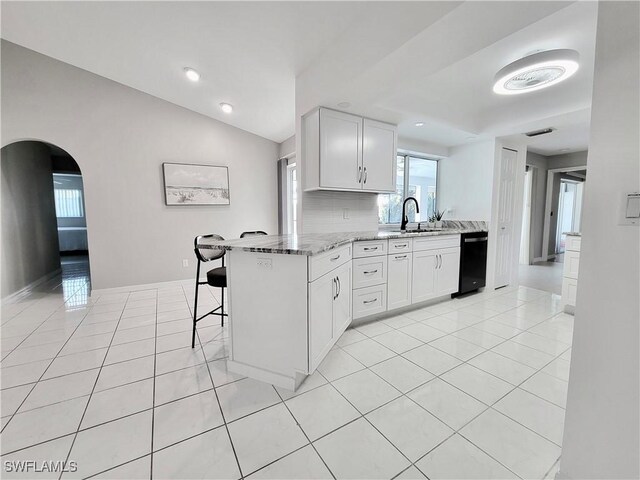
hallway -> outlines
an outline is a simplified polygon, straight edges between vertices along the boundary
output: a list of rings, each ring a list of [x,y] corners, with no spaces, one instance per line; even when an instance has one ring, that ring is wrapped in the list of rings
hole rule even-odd
[[[519,265],[518,280],[519,285],[537,289],[560,295],[562,290],[563,255],[558,255],[556,261],[546,262],[539,262],[532,265]]]

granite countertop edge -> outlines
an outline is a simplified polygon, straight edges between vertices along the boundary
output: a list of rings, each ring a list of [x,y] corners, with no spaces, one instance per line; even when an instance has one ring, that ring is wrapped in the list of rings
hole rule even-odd
[[[437,231],[403,233],[387,231],[355,232],[347,232],[324,234],[284,235],[256,236],[247,238],[203,243],[198,245],[198,248],[207,249],[222,249],[230,251],[236,250],[245,252],[313,256],[323,253],[353,242],[386,239],[414,238],[480,232],[487,232],[487,228],[475,228],[445,228]]]

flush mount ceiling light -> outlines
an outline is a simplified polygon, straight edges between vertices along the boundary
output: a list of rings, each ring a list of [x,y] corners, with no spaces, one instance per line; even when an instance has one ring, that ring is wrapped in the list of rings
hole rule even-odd
[[[184,72],[186,76],[190,81],[194,82],[198,82],[200,78],[200,74],[195,70],[194,69],[189,67],[184,67]]]
[[[423,122],[416,122],[415,125],[417,127],[422,127],[426,124]]]
[[[493,90],[496,94],[507,95],[512,95],[530,92],[549,87],[565,80],[573,75],[579,69],[579,54],[575,50],[559,49],[536,53],[520,59],[501,69],[495,76]]]
[[[233,109],[233,107],[231,104],[225,103],[220,103],[219,105],[222,111],[227,114],[232,113]]]

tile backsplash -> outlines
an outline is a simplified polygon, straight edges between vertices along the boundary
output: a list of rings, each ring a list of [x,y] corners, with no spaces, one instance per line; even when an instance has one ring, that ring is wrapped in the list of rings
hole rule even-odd
[[[315,233],[378,230],[378,217],[377,194],[354,192],[315,191],[313,192],[304,192],[302,212],[303,233]]]

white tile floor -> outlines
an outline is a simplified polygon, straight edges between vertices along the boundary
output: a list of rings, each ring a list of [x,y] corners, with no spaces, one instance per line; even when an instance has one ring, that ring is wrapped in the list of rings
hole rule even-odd
[[[193,291],[192,283],[177,283],[88,293],[86,277],[68,275],[63,284],[2,307],[2,462],[8,460],[69,460],[77,463],[77,472],[25,474],[21,478],[352,478],[543,478],[553,476],[560,456],[568,376],[573,317],[560,313],[559,296],[525,287],[509,288],[449,301],[348,330],[315,373],[294,393],[227,372],[227,327],[221,328],[215,316],[199,325],[196,350],[190,348],[191,311]],[[204,296],[202,309],[218,304],[212,292]],[[3,472],[3,478],[21,477]]]

